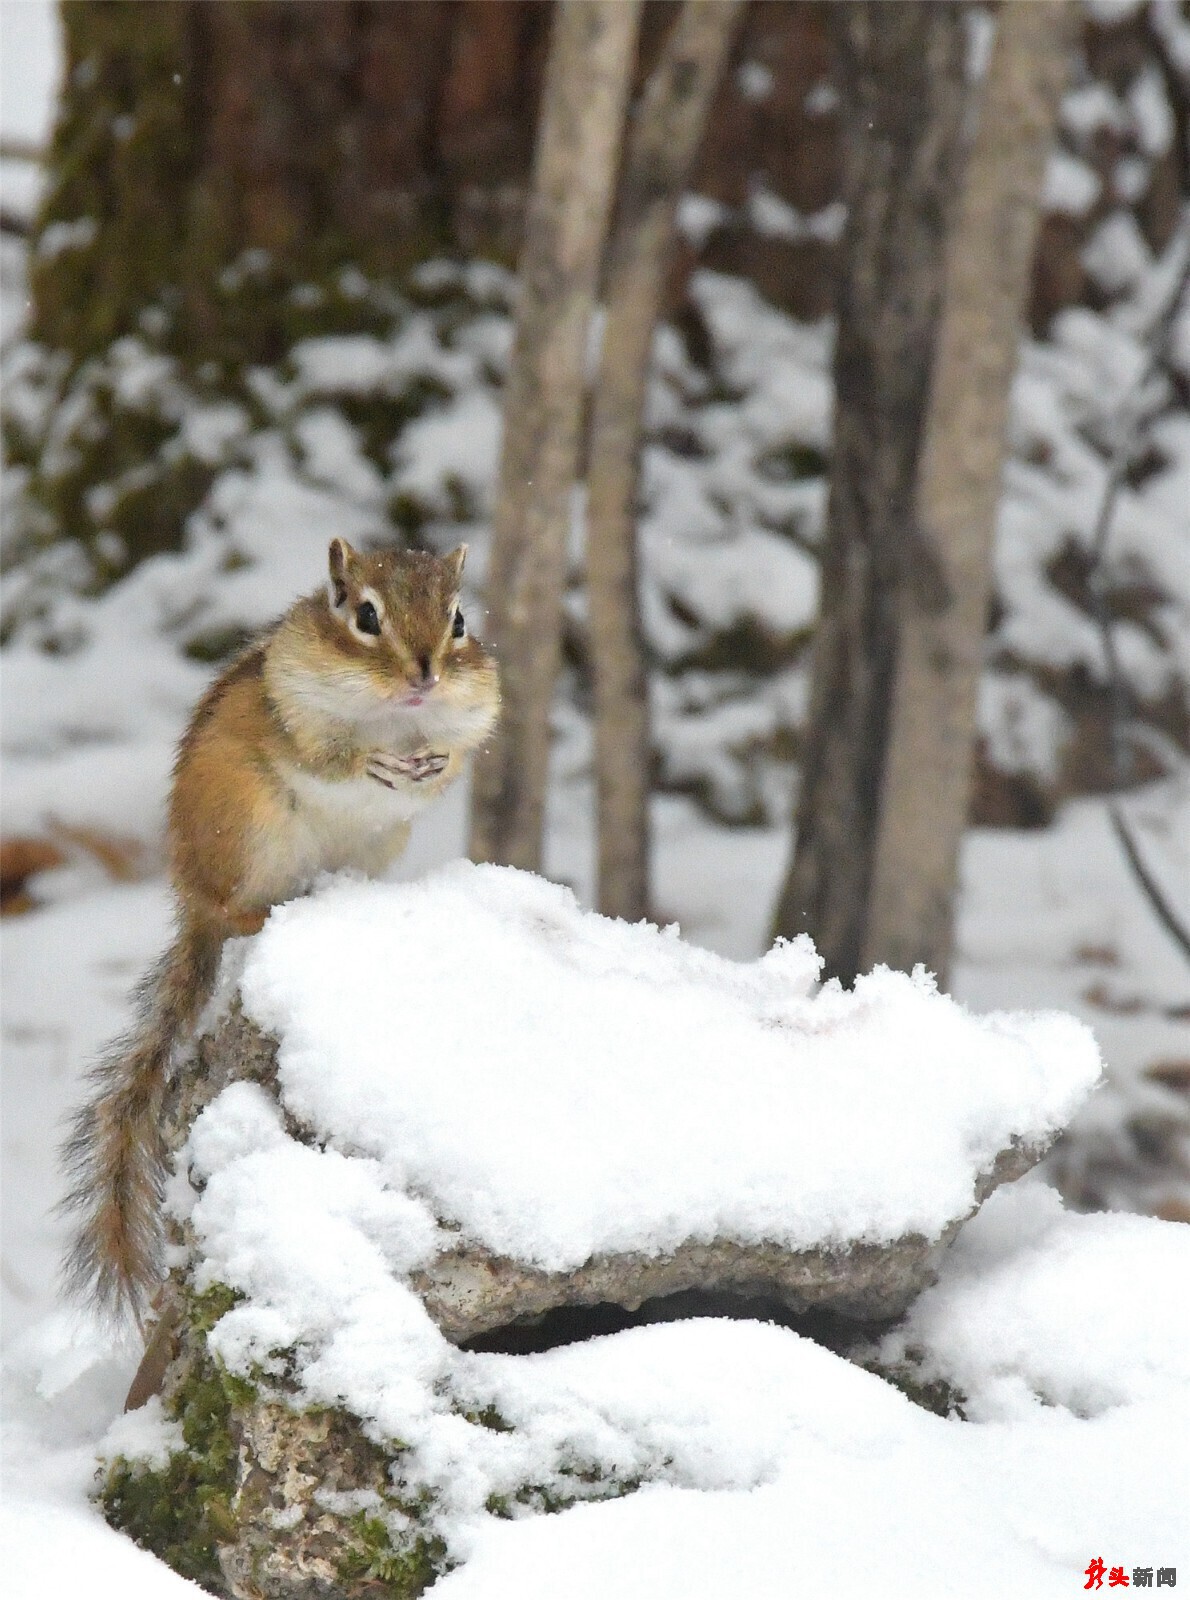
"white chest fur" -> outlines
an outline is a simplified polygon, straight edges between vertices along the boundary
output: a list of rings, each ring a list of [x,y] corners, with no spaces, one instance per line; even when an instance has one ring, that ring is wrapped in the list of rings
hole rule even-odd
[[[433,797],[434,790],[420,792],[412,782],[393,789],[369,777],[332,781],[292,768],[284,776],[295,802],[297,820],[311,833],[317,845],[318,865],[326,870],[355,865],[367,869],[387,836],[417,815]]]

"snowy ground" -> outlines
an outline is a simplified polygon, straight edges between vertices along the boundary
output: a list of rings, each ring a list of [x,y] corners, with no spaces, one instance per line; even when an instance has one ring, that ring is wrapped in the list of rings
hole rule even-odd
[[[1081,1571],[1097,1553],[1117,1566],[1190,1566],[1182,1489],[1189,1473],[1184,1392],[1171,1378],[1158,1398],[1142,1390],[1155,1325],[1180,1349],[1190,1308],[1190,1234],[1182,1225],[1139,1219],[1062,1219],[1040,1185],[988,1235],[1003,1303],[972,1300],[952,1341],[957,1374],[994,1397],[1008,1375],[1020,1388],[1020,1412],[962,1424],[922,1414],[876,1378],[779,1329],[691,1324],[689,1335],[641,1329],[624,1354],[644,1391],[688,1407],[714,1388],[713,1439],[721,1425],[760,1462],[750,1489],[655,1489],[629,1500],[488,1530],[441,1592],[480,1597],[618,1593],[653,1600],[692,1595],[786,1596],[801,1574],[818,1573],[836,1594],[1057,1595],[1082,1589]],[[161,880],[113,886],[87,866],[59,874],[60,900],[1,929],[5,1002],[3,1281],[7,1368],[6,1451],[13,1550],[8,1592],[22,1600],[80,1588],[93,1595],[167,1597],[182,1581],[111,1533],[84,1505],[97,1443],[116,1413],[137,1358],[59,1311],[53,1291],[62,1227],[49,1208],[60,1187],[52,1152],[84,1062],[124,1020],[127,987],[164,941],[169,911]],[[1081,1115],[1101,1120],[1104,1145],[1119,1137],[1117,1095],[1135,1109],[1139,1068],[1186,1054],[1185,978],[1112,850],[1099,804],[1073,807],[1048,834],[977,833],[967,842],[959,990],[981,1007],[1063,1005],[1088,1019],[1114,1064],[1113,1081]],[[785,851],[776,833],[709,830],[684,801],[660,806],[661,880],[667,907],[701,942],[741,956],[757,951]],[[463,811],[460,797],[424,823],[402,876],[459,853]],[[1037,1274],[1043,1312],[1029,1301],[1028,1236],[1050,1230],[1064,1277]],[[975,1380],[960,1365],[996,1326],[1019,1342],[1006,1356],[992,1348]],[[733,1372],[761,1372],[763,1403],[718,1382]],[[1022,1350],[1032,1362],[1058,1361],[1039,1382],[1022,1368]]]
[[[964,1237],[941,1288],[921,1301],[889,1360],[913,1352],[922,1380],[944,1378],[974,1398],[976,1422],[945,1421],[919,1410],[880,1380],[787,1331],[762,1325],[698,1322],[643,1329],[532,1359],[522,1380],[528,1393],[578,1394],[612,1428],[665,1445],[704,1474],[700,1487],[656,1487],[620,1503],[578,1507],[559,1516],[478,1529],[466,1565],[440,1585],[441,1593],[480,1597],[621,1594],[648,1600],[729,1594],[775,1600],[807,1573],[825,1575],[836,1594],[1057,1595],[1082,1589],[1084,1568],[1096,1555],[1130,1570],[1190,1564],[1184,1503],[1190,1421],[1184,1331],[1190,1308],[1190,1235],[1181,1225],[1140,1218],[1067,1216],[1046,1186],[1029,1179],[990,1204]],[[182,1582],[108,1531],[84,1506],[97,1443],[114,1419],[137,1356],[56,1309],[52,1292],[60,1229],[44,1208],[58,1187],[50,1154],[60,1114],[76,1092],[80,1061],[121,1022],[124,987],[165,936],[166,904],[159,885],[75,885],[59,904],[5,924],[5,1291],[9,1586],[21,1599],[80,1588],[94,1595],[166,1597]],[[967,969],[994,992],[1034,1005],[1055,992],[1074,996],[1088,969],[1069,955],[1085,941],[1120,943],[1144,924],[1120,874],[1111,893],[1079,877],[1097,816],[1076,811],[1024,873],[1012,853],[1041,838],[976,837],[967,865],[983,860],[983,895],[967,902]],[[675,884],[685,855],[698,851],[705,894],[714,855],[688,819],[671,833]],[[1173,980],[1125,963],[1110,970],[1121,992],[1174,993]],[[421,838],[411,870],[450,850],[459,808]],[[767,841],[771,880],[781,862],[775,839]],[[1015,867],[1013,895],[998,895]],[[727,856],[713,876],[737,871]]]

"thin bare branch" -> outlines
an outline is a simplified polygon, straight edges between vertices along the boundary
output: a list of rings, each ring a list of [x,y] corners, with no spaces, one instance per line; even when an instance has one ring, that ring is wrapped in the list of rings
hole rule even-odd
[[[1124,406],[1091,542],[1090,594],[1108,678],[1110,699],[1110,749],[1114,789],[1118,792],[1130,781],[1133,758],[1126,732],[1127,695],[1107,599],[1108,587],[1104,567],[1111,528],[1119,497],[1136,452],[1142,398],[1151,380],[1167,360],[1177,314],[1190,287],[1190,219],[1186,219],[1170,248],[1183,256],[1169,296],[1151,326],[1147,361]],[[1144,861],[1134,832],[1116,799],[1108,807],[1113,830],[1137,882],[1154,915],[1190,961],[1190,934]]]

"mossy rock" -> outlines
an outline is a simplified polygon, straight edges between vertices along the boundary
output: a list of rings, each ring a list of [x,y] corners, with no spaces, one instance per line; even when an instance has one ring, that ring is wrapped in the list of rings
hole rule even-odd
[[[201,1294],[186,1294],[175,1282],[169,1322],[179,1330],[160,1395],[165,1420],[180,1427],[181,1444],[163,1464],[120,1456],[107,1463],[99,1497],[107,1520],[176,1570],[216,1594],[255,1600],[349,1600],[365,1595],[404,1600],[420,1595],[449,1564],[445,1542],[426,1524],[431,1505],[424,1493],[401,1487],[399,1442],[386,1450],[367,1440],[354,1419],[325,1408],[301,1408],[281,1381],[249,1381],[230,1372],[206,1345],[209,1332],[239,1297],[220,1284]]]
[[[403,1441],[374,1442],[359,1420],[344,1410],[305,1405],[283,1375],[255,1374],[252,1382],[229,1371],[208,1346],[208,1335],[239,1296],[221,1284],[195,1295],[175,1276],[165,1314],[176,1333],[161,1389],[162,1414],[178,1445],[164,1462],[118,1456],[105,1462],[98,1500],[108,1521],[178,1572],[228,1600],[414,1600],[457,1563],[439,1527],[437,1497],[408,1469]],[[641,1487],[641,1476],[610,1473],[595,1460],[564,1464],[556,1482],[525,1482],[510,1492],[490,1495],[486,1510],[496,1518],[559,1512],[582,1501],[620,1497]],[[458,1407],[459,1419],[484,1432],[512,1433],[512,1426],[490,1408],[472,1414]]]
[[[188,1175],[194,1206],[178,1203],[169,1229],[173,1266],[136,1396],[158,1393],[167,1433],[150,1456],[109,1458],[100,1497],[108,1520],[181,1572],[231,1600],[354,1600],[362,1596],[416,1597],[462,1558],[462,1531],[480,1520],[550,1514],[580,1503],[621,1497],[650,1482],[689,1486],[698,1473],[675,1457],[673,1442],[618,1426],[605,1435],[579,1403],[573,1428],[556,1426],[558,1398],[549,1392],[536,1412],[538,1375],[528,1389],[488,1355],[518,1356],[525,1336],[563,1309],[581,1319],[587,1308],[638,1313],[642,1322],[736,1314],[796,1323],[799,1315],[826,1313],[855,1326],[857,1339],[901,1312],[933,1276],[960,1217],[936,1240],[910,1233],[889,1243],[792,1249],[763,1241],[693,1240],[664,1254],[597,1252],[568,1272],[496,1255],[440,1223],[429,1252],[390,1270],[418,1331],[405,1344],[407,1321],[388,1322],[377,1382],[414,1374],[415,1402],[372,1403],[365,1378],[352,1408],[333,1399],[356,1358],[311,1383],[309,1374],[331,1345],[281,1318],[296,1343],[273,1348],[268,1308],[207,1277],[201,1204],[209,1173],[194,1124],[208,1109],[250,1140],[254,1117],[264,1119],[284,1148],[302,1147],[300,1159],[343,1161],[279,1098],[276,1042],[249,1020],[234,998],[171,1080],[163,1116],[167,1146],[180,1154],[177,1197]],[[976,1182],[975,1201],[1032,1166],[1044,1147],[1012,1141]],[[950,1410],[955,1397],[928,1391],[908,1372],[888,1375],[920,1403]]]
[[[230,1290],[219,1287],[191,1300],[186,1321],[188,1325],[170,1374],[170,1386],[164,1398],[165,1417],[180,1426],[185,1448],[170,1455],[166,1466],[151,1466],[119,1456],[107,1468],[100,1499],[109,1522],[161,1557],[174,1570],[216,1592],[226,1593],[217,1553],[218,1545],[234,1537],[237,1522],[231,1506],[236,1486],[243,1413],[256,1399],[252,1386],[228,1373],[205,1349],[205,1335],[236,1297]]]
[[[267,1372],[256,1366],[248,1375],[232,1372],[211,1345],[211,1334],[241,1296],[223,1283],[196,1289],[192,1274],[197,1255],[188,1225],[170,1222],[170,1244],[179,1260],[160,1298],[156,1326],[130,1398],[131,1406],[158,1395],[171,1448],[168,1458],[116,1456],[104,1460],[98,1499],[108,1521],[183,1575],[229,1600],[413,1600],[456,1563],[439,1526],[437,1495],[416,1477],[402,1439],[375,1439],[360,1419],[344,1409],[309,1404],[292,1379],[294,1351],[271,1351]],[[197,1116],[231,1083],[247,1080],[275,1093],[275,1042],[248,1021],[235,1001],[227,1015],[194,1043],[191,1065],[172,1079],[163,1114],[167,1145],[178,1151]],[[561,1468],[558,1484],[527,1482],[493,1498],[490,1514],[501,1517],[557,1511],[581,1501],[616,1497],[639,1488],[639,1476],[620,1477],[581,1455]],[[479,1436],[514,1432],[495,1408],[450,1400],[450,1409]]]

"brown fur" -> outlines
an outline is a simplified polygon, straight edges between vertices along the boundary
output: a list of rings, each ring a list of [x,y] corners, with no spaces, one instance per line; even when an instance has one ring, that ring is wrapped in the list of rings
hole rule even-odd
[[[142,1312],[143,1293],[160,1278],[159,1212],[164,1163],[158,1121],[174,1038],[191,1026],[210,993],[216,977],[224,934],[210,924],[184,920],[174,943],[142,985],[139,996],[139,1021],[130,1034],[114,1043],[92,1073],[97,1092],[76,1114],[64,1155],[73,1183],[64,1205],[82,1215],[66,1261],[66,1279],[72,1291],[91,1294],[106,1310]]]
[[[337,539],[330,544],[330,590],[298,601],[272,629],[224,672],[201,699],[177,753],[169,811],[169,858],[179,917],[177,939],[139,991],[139,1021],[128,1036],[114,1044],[94,1071],[95,1095],[77,1114],[64,1154],[72,1182],[65,1205],[81,1217],[67,1260],[67,1282],[111,1312],[140,1314],[160,1278],[161,1106],[174,1046],[189,1033],[215,985],[222,946],[228,937],[257,932],[272,906],[302,891],[317,871],[347,866],[375,873],[401,852],[411,817],[450,783],[495,723],[500,697],[494,661],[474,639],[454,637],[452,627],[465,550],[440,559],[420,552],[357,553]],[[380,619],[380,634],[361,633],[358,608],[371,600]]]

